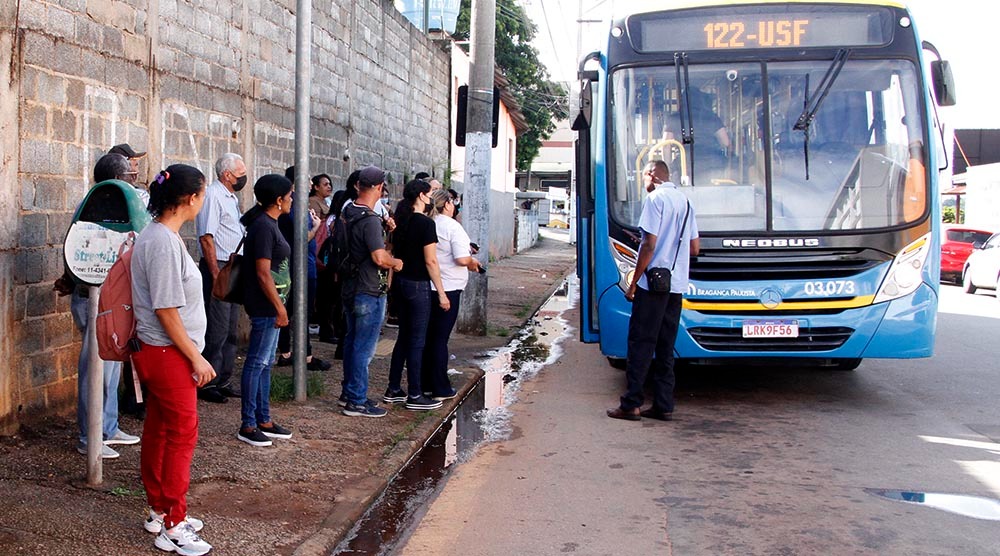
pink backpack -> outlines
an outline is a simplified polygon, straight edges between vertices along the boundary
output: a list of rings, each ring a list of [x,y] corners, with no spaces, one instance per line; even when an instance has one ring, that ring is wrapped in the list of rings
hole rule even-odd
[[[122,243],[117,260],[111,267],[100,291],[96,321],[96,335],[100,359],[107,361],[129,361],[133,350],[131,341],[136,337],[136,321],[133,308],[131,282],[132,277],[131,268],[132,247],[135,240],[135,233],[130,233],[129,237]]]

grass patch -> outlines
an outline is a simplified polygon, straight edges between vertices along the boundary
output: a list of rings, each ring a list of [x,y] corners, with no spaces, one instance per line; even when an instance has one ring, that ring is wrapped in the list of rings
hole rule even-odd
[[[489,324],[487,326],[487,335],[490,335],[502,337],[508,337],[510,334],[510,330],[506,327]]]
[[[406,439],[427,419],[437,411],[425,411],[419,413],[399,431],[392,435],[389,440],[389,444],[383,452],[383,458],[388,456],[397,445]]]
[[[144,497],[145,493],[144,489],[130,489],[126,487],[119,486],[111,489],[109,493],[114,496],[129,497]]]
[[[272,373],[271,378],[271,383],[270,398],[272,402],[277,402],[290,401],[294,399],[295,392],[293,376],[289,374],[282,374]],[[320,397],[324,392],[324,386],[322,378],[318,373],[307,373],[307,378],[306,389],[308,397]]]
[[[525,304],[513,314],[518,318],[524,318],[531,314],[532,310],[532,306]]]

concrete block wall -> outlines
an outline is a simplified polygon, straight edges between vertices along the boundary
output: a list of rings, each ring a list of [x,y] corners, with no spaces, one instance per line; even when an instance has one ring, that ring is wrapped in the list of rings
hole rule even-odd
[[[140,167],[140,181],[149,182],[159,169],[174,162],[195,165],[212,180],[214,160],[224,152],[240,152],[248,163],[252,181],[264,173],[281,172],[294,161],[295,41],[295,0],[24,0],[0,3],[0,241],[0,288],[9,293],[0,303],[0,434],[32,415],[71,410],[75,405],[76,363],[81,335],[73,329],[66,299],[55,296],[51,283],[63,273],[62,244],[73,210],[91,184],[92,164],[112,145],[123,142],[150,153]],[[327,172],[341,186],[349,171],[367,164],[381,164],[397,179],[449,160],[450,56],[406,21],[389,0],[314,0],[312,40],[311,173]],[[198,256],[191,226],[185,230],[193,255]],[[242,193],[244,209],[253,202],[251,186]]]

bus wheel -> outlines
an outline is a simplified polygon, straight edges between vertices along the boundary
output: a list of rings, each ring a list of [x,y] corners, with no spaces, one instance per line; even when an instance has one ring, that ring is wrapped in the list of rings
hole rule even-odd
[[[626,370],[626,358],[609,357],[611,356],[607,357],[608,362],[613,368],[621,370]]]
[[[964,292],[970,294],[974,294],[976,290],[976,286],[971,282],[970,272],[970,268],[965,268],[962,274],[962,287]]]
[[[837,359],[833,361],[833,365],[829,368],[833,370],[842,371],[854,371],[861,363],[863,358],[848,358],[844,359]]]

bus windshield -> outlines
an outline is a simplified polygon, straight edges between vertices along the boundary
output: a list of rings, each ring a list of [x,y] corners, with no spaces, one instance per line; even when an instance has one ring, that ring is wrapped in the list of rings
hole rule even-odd
[[[929,206],[917,70],[913,63],[903,60],[861,60],[848,58],[809,124],[797,130],[795,124],[819,88],[831,60],[689,65],[684,73],[671,66],[626,68],[613,71],[610,90],[613,169],[609,176],[609,203],[612,216],[623,226],[636,227],[645,193],[640,172],[648,160],[666,160],[673,181],[687,194],[697,212],[701,232],[770,231],[813,232],[887,228],[923,219]]]

